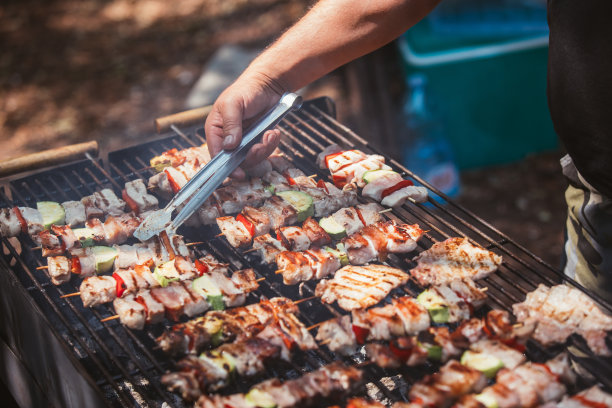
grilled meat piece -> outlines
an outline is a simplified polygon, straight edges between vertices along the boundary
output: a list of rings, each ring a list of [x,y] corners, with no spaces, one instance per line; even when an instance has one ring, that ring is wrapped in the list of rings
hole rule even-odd
[[[408,275],[401,270],[383,265],[371,265],[363,267],[349,265],[344,267],[337,271],[333,278],[329,280],[322,280],[316,287],[315,294],[321,297],[321,300],[326,303],[332,303],[337,300],[340,307],[346,310],[362,309],[374,305],[384,298],[391,290],[406,283],[408,279]]]
[[[496,271],[502,261],[501,256],[472,244],[465,238],[450,238],[444,241],[436,243],[429,249],[421,253],[414,258],[419,264],[409,272],[421,286],[437,285],[446,283],[456,278],[469,278],[475,280],[483,278]]]
[[[535,328],[531,337],[545,345],[565,342],[570,335],[576,333],[583,337],[593,352],[603,356],[611,356],[612,352],[606,343],[606,336],[612,329],[612,317],[605,315],[593,301],[585,294],[579,290],[565,285],[559,285],[551,287],[540,285],[536,290],[528,294],[524,302],[513,305],[513,311],[518,321]]]
[[[257,251],[258,255],[263,261],[264,263],[269,264],[274,262],[277,255],[281,252],[285,250],[281,242],[275,239],[269,234],[265,234],[260,236],[255,237],[253,241],[253,249]]]
[[[324,322],[318,329],[316,340],[320,342],[325,342],[331,351],[344,355],[351,355],[357,351],[357,341],[354,333],[352,329],[352,323],[351,318],[348,314],[339,318]]]
[[[128,199],[137,207],[135,208],[129,207],[138,214],[148,210],[156,209],[159,203],[156,197],[148,193],[147,189],[142,179],[137,179],[126,183],[124,193],[127,197],[126,200]]]
[[[392,303],[384,306],[371,308],[366,310],[356,310],[352,312],[353,324],[369,330],[368,339],[373,340],[387,340],[393,337],[411,335],[427,329],[430,324],[429,314],[426,309],[412,298],[408,296],[392,299]]]
[[[306,234],[312,246],[320,247],[331,243],[331,238],[328,234],[319,224],[316,220],[310,217],[303,222],[302,227],[303,230]]]

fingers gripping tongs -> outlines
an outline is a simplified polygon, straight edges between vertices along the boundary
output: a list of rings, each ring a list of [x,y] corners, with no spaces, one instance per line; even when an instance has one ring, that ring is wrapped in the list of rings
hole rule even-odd
[[[175,232],[177,228],[195,212],[214,191],[245,159],[250,148],[261,140],[265,131],[272,129],[287,113],[300,107],[303,99],[294,93],[285,93],[274,107],[252,125],[245,133],[239,146],[231,151],[223,151],[216,155],[208,164],[198,171],[194,177],[185,184],[164,209],[158,210],[148,216],[134,232],[134,236],[142,241],[147,240],[165,230],[169,234]],[[172,214],[183,204],[176,217],[172,220]]]

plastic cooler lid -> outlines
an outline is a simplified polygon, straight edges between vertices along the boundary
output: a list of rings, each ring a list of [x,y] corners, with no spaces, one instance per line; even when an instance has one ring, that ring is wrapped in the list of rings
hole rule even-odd
[[[413,27],[401,36],[398,41],[399,48],[405,61],[411,66],[426,67],[478,59],[490,58],[506,54],[548,46],[548,33],[536,35],[532,34],[512,36],[503,35],[499,36],[477,36],[471,37],[442,34],[432,29],[431,22],[426,18]]]

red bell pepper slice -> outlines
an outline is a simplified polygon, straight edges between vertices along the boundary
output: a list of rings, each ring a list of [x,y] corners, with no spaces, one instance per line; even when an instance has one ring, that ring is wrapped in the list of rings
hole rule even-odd
[[[252,238],[255,234],[255,227],[253,223],[247,219],[244,215],[240,213],[236,216],[236,220],[242,223],[248,231]]]
[[[17,217],[20,224],[21,229],[24,234],[27,234],[28,230],[27,225],[27,223],[20,210],[18,207],[14,207],[13,210]]]
[[[365,227],[367,224],[359,208],[358,207],[354,207],[358,216],[359,219]]]
[[[333,175],[332,176],[332,180],[334,184],[335,185],[339,188],[343,188],[347,183],[347,180],[345,176]]]
[[[171,188],[175,194],[179,191],[180,191],[181,188],[177,182],[175,181],[167,170],[163,170],[166,174]]]
[[[329,194],[329,191],[324,181],[324,180],[321,179],[317,181],[317,187],[325,191],[325,193]]]
[[[209,268],[207,264],[203,262],[198,259],[196,259],[195,262],[195,266],[198,272],[199,276],[203,276],[205,274],[209,272]]]
[[[71,258],[71,272],[74,274],[81,274],[81,267],[80,260],[78,256],[75,256]]]
[[[583,405],[593,408],[605,408],[608,406],[605,404],[590,400],[583,396],[577,395],[570,397],[570,399],[573,399],[578,401]]]
[[[283,175],[287,181],[289,185],[294,185],[296,184],[295,180],[286,173],[283,173]]]
[[[409,180],[402,180],[395,185],[386,189],[382,191],[381,199],[386,197],[395,192],[405,187],[414,185],[413,184],[413,182]]]
[[[395,340],[393,340],[389,343],[389,347],[392,353],[402,361],[402,362],[406,362],[412,353],[412,348],[403,348],[399,346]]]
[[[139,209],[138,205],[127,193],[125,189],[123,189],[122,192],[122,197],[128,206],[134,213],[139,214],[140,209]]]
[[[364,344],[369,334],[370,330],[370,329],[353,324],[352,327],[353,332],[355,335],[358,344]]]
[[[124,281],[117,273],[113,273],[112,276],[116,281],[116,294],[117,298],[120,298],[124,294],[126,290],[126,286]]]

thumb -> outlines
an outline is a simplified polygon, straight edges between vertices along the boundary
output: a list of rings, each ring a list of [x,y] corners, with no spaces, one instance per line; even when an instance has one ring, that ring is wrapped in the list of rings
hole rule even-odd
[[[223,127],[223,148],[227,150],[236,148],[239,144],[242,138],[242,132],[243,110],[239,103],[232,103],[225,106],[222,113]]]

